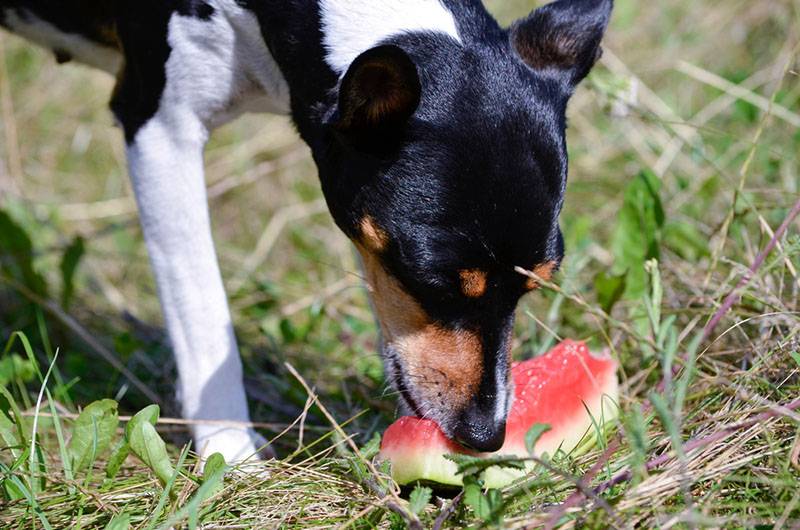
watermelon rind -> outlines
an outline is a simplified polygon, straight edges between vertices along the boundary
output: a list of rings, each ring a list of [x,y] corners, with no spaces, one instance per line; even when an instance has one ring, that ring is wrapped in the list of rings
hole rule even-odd
[[[559,436],[542,436],[534,448],[533,455],[538,458],[559,453],[576,457],[585,454],[605,438],[606,434],[613,426],[619,414],[618,397],[618,382],[614,366],[599,385],[603,393],[591,403],[583,402],[584,408],[566,423],[571,427]],[[380,457],[391,462],[391,473],[394,480],[402,486],[419,483],[432,484],[448,487],[457,487],[463,484],[462,477],[457,474],[458,465],[444,456],[453,452],[455,446],[449,441],[439,443],[438,450],[429,448],[424,451],[419,451],[406,447],[383,448]],[[518,456],[524,463],[526,469],[518,469],[494,466],[487,469],[482,477],[486,488],[502,488],[528,475],[536,466],[521,441],[517,440],[512,443],[508,443],[494,455]]]

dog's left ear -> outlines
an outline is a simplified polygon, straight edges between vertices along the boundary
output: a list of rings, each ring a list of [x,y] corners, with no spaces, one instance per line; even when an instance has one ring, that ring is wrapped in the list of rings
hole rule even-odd
[[[416,65],[400,47],[392,45],[383,45],[366,51],[356,58],[345,75],[340,86],[339,97],[338,116],[334,125],[337,131],[355,139],[383,138],[401,133],[408,121],[419,106],[421,95],[421,85]]]
[[[510,36],[513,47],[525,63],[535,70],[548,74],[554,74],[565,81],[569,88],[574,88],[588,73],[602,54],[600,44],[611,15],[614,0],[558,0],[535,10],[525,19],[518,22],[511,27]]]

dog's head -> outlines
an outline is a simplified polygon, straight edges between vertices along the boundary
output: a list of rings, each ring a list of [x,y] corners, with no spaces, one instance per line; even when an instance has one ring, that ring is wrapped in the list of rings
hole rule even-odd
[[[324,192],[335,219],[355,243],[361,255],[374,306],[381,327],[386,371],[408,412],[436,420],[449,436],[477,450],[495,451],[503,444],[505,420],[513,394],[509,387],[510,347],[515,308],[520,297],[536,287],[535,282],[515,272],[515,266],[531,270],[546,278],[558,267],[564,252],[558,221],[566,183],[565,115],[567,100],[598,58],[611,7],[611,0],[562,0],[534,11],[529,17],[481,41],[458,43],[447,37],[406,35],[359,55],[340,83],[337,109],[332,113],[321,172]]]

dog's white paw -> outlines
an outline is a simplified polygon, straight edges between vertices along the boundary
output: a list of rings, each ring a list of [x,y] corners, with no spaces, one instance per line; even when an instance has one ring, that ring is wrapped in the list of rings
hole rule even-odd
[[[266,439],[252,429],[217,427],[206,427],[202,426],[195,429],[195,446],[199,455],[204,459],[215,453],[220,453],[228,464],[239,464],[247,462],[253,462],[267,458],[273,458],[274,454]]]

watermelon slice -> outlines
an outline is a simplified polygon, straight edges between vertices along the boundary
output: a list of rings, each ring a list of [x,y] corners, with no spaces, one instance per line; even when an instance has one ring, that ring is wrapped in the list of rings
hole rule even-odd
[[[608,355],[598,356],[591,354],[584,343],[566,340],[541,357],[515,364],[512,368],[515,397],[507,422],[505,443],[497,454],[526,457],[525,435],[534,424],[547,424],[552,428],[539,438],[534,448],[534,455],[553,454],[559,449],[569,454],[582,443],[593,441],[601,422],[609,422],[617,416],[618,381],[616,375],[617,363]],[[393,478],[401,485],[419,481],[455,486],[461,485],[461,477],[456,474],[457,466],[443,455],[456,453],[476,455],[448,438],[434,421],[404,416],[391,425],[383,435],[380,457],[391,462]],[[489,468],[484,478],[487,487],[501,487],[524,475],[522,470]]]

